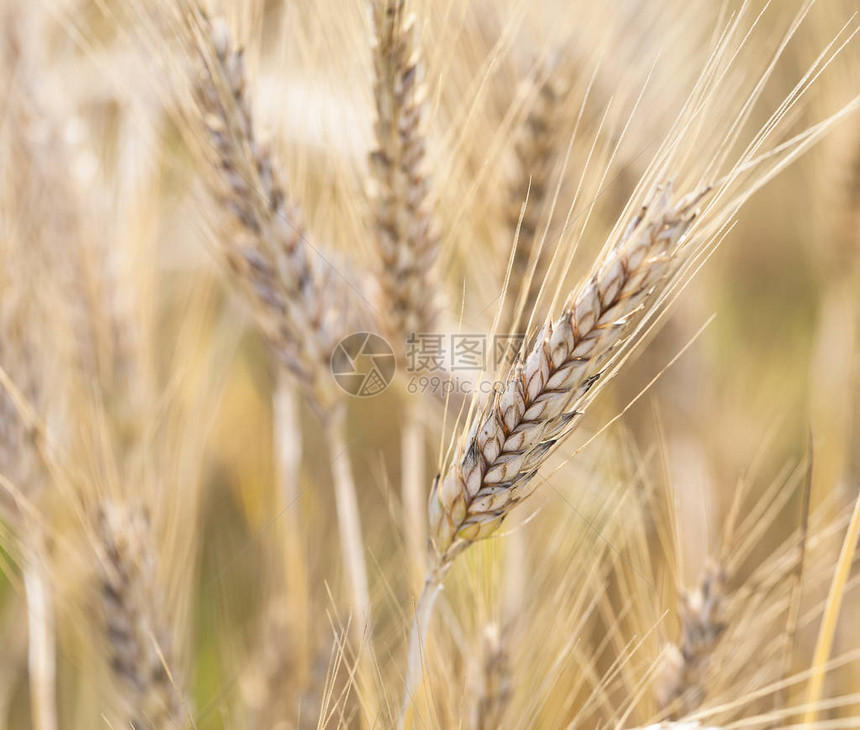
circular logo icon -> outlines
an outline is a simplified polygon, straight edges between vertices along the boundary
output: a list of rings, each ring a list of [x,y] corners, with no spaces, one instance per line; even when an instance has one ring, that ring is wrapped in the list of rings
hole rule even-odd
[[[396,367],[396,361],[394,353],[388,342],[378,335],[366,332],[358,332],[347,336],[338,343],[331,357],[331,371],[335,380],[342,390],[354,396],[367,397],[377,395],[386,389],[393,379]]]

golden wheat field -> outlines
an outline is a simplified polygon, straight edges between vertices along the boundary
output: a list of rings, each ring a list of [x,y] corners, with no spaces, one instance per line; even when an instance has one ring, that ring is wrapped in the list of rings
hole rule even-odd
[[[845,0],[0,0],[0,730],[186,729],[719,730],[860,727],[860,8]]]

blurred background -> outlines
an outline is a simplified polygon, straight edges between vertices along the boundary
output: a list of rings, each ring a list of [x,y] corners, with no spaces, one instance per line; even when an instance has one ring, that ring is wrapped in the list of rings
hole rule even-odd
[[[348,620],[325,435],[315,415],[283,375],[233,287],[217,250],[219,208],[208,196],[185,111],[190,94],[179,29],[186,4],[74,0],[4,1],[2,7],[3,238],[11,249],[39,251],[32,259],[5,257],[0,298],[37,303],[35,359],[46,385],[37,405],[50,470],[44,486],[23,499],[14,468],[0,465],[7,508],[0,526],[0,729],[37,728],[30,710],[25,536],[41,529],[54,593],[59,728],[109,727],[122,691],[114,683],[94,574],[92,503],[122,500],[144,504],[153,528],[147,564],[159,589],[141,600],[162,613],[196,728],[388,727],[399,702],[405,637],[415,597],[400,495],[402,431],[408,409],[417,409],[424,434],[427,493],[457,425],[457,405],[407,392],[404,376],[373,399],[348,399],[348,444],[359,495],[374,612],[373,650],[382,714],[368,721],[349,686]],[[493,538],[473,548],[452,571],[427,661],[432,681],[426,727],[477,727],[472,696],[502,634],[507,666],[505,728],[591,726],[646,724],[659,715],[649,683],[665,643],[679,640],[679,593],[696,584],[709,558],[734,557],[728,582],[741,604],[727,642],[763,659],[721,658],[709,700],[713,706],[774,681],[783,669],[781,651],[767,649],[785,628],[806,479],[813,528],[791,672],[810,666],[825,596],[858,487],[858,379],[860,296],[860,119],[854,113],[744,205],[727,235],[550,465],[545,486]],[[527,187],[515,179],[521,134],[548,84],[554,89],[551,121],[537,129],[548,149],[549,196],[531,213],[560,255],[543,271],[548,289],[569,290],[591,264],[671,128],[716,39],[742,4],[702,2],[599,3],[423,0],[414,3],[426,65],[427,161],[442,252],[428,297],[443,307],[439,332],[491,332]],[[217,5],[244,47],[255,121],[279,160],[291,195],[303,208],[312,237],[360,292],[375,293],[367,159],[373,146],[372,27],[366,2],[256,0]],[[679,181],[697,180],[712,152],[798,14],[800,2],[756,3],[743,7],[751,33],[700,134],[680,158]],[[744,148],[830,42],[840,45],[857,27],[853,2],[830,0],[813,5],[788,43],[732,150]],[[860,92],[860,46],[852,40],[816,80],[779,134],[783,140],[837,112]],[[846,591],[831,657],[860,650],[857,591]],[[848,660],[826,678],[827,697],[845,696],[858,687],[860,667]],[[273,396],[287,387],[296,437],[278,443]],[[277,456],[286,448],[301,450],[300,483],[284,488]],[[7,330],[0,364],[28,399],[9,362],[25,351]],[[772,602],[753,600],[763,565],[779,578]],[[821,712],[820,718],[857,720],[857,698]],[[295,523],[305,540],[299,563],[287,547]],[[716,719],[770,711],[764,699]],[[779,702],[801,704],[805,687],[794,683]],[[538,320],[548,310],[551,294],[537,301]],[[306,593],[299,606],[293,590],[298,575]]]

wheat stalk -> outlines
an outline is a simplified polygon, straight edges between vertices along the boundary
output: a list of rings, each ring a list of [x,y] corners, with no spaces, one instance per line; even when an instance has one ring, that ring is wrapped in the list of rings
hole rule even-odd
[[[277,480],[281,488],[283,517],[283,555],[286,572],[286,598],[294,632],[307,635],[311,613],[306,545],[307,531],[304,526],[300,509],[302,445],[299,400],[288,373],[279,367],[273,400],[273,432],[276,456]],[[306,664],[308,657],[308,638],[298,641],[294,652],[300,665]]]
[[[27,501],[35,500],[50,482],[46,468],[40,427],[21,411],[21,402],[41,412],[46,396],[36,334],[37,328],[28,296],[17,287],[5,285],[4,277],[0,276],[3,294],[0,298],[0,366],[10,381],[15,383],[16,393],[12,393],[5,383],[0,384],[0,473],[9,478]],[[43,532],[44,526],[23,509],[17,497],[7,501],[4,489],[0,494],[0,509],[25,538],[24,578],[28,609],[29,651],[29,669],[31,684],[31,697],[34,726],[40,730],[54,730],[57,726],[55,694],[55,647],[54,612],[48,567],[49,554]],[[16,259],[0,249],[5,269]]]
[[[55,617],[54,602],[48,567],[49,563],[47,552],[42,545],[30,545],[24,577],[28,619],[28,651],[29,673],[33,685],[31,702],[34,728],[49,730],[58,726],[55,695],[56,678]],[[36,539],[41,540],[40,531],[35,529]]]
[[[426,569],[427,524],[426,461],[426,428],[420,413],[420,403],[409,402],[404,405],[401,441],[401,491],[403,518],[403,529],[412,577],[412,587],[416,590],[421,588]]]
[[[110,668],[118,689],[126,722],[137,728],[175,728],[184,726],[186,713],[181,691],[176,682],[173,646],[168,625],[160,614],[163,598],[157,581],[154,559],[155,551],[148,518],[141,508],[109,502],[100,507],[96,529],[97,550],[100,555],[99,592],[104,619],[104,630],[108,645]]]
[[[709,563],[702,575],[697,586],[683,595],[681,606],[682,633],[680,644],[668,646],[657,687],[658,706],[662,710],[669,708],[678,715],[687,715],[702,704],[706,695],[704,680],[710,659],[726,627],[725,618],[725,576],[721,568],[714,563]]]
[[[834,570],[812,660],[812,672],[807,689],[807,703],[809,707],[804,716],[804,723],[815,723],[819,713],[818,703],[822,698],[827,665],[834,641],[838,619],[853,561],[860,543],[860,494],[858,494]]]

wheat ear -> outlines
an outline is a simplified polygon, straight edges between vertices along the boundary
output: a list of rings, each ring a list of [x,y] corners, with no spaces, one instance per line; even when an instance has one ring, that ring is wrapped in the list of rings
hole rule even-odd
[[[99,593],[104,616],[104,629],[107,640],[111,670],[118,689],[125,721],[135,728],[175,729],[186,725],[186,711],[175,673],[174,652],[168,625],[159,614],[163,599],[157,580],[153,557],[155,553],[147,515],[139,508],[106,502],[99,511],[96,538],[100,556]]]
[[[376,37],[373,52],[375,78],[374,89],[377,116],[375,130],[377,147],[370,155],[370,167],[375,185],[373,212],[380,263],[378,278],[382,290],[388,330],[402,354],[403,338],[412,332],[430,332],[437,315],[432,300],[428,302],[427,291],[433,291],[431,270],[438,256],[439,240],[434,230],[433,210],[425,159],[427,145],[424,130],[427,114],[426,90],[416,17],[406,9],[404,0],[373,0],[372,9]]]
[[[434,486],[430,500],[430,529],[433,553],[438,566],[443,569],[463,550],[475,541],[492,535],[513,507],[531,494],[537,485],[534,478],[554,446],[574,429],[592,396],[591,389],[621,351],[632,346],[637,312],[652,306],[649,297],[675,268],[681,241],[696,216],[695,207],[705,192],[697,192],[673,202],[671,186],[665,186],[632,222],[619,244],[601,261],[582,286],[568,300],[561,315],[539,331],[522,359],[510,366],[498,385],[496,396],[473,417],[471,427],[458,442],[453,461]]]
[[[257,138],[248,92],[243,51],[233,44],[228,27],[220,18],[210,22],[203,14],[193,29],[203,68],[194,91],[214,153],[214,186],[223,208],[232,214],[236,235],[220,237],[224,255],[263,330],[280,359],[304,387],[316,412],[325,420],[338,407],[339,395],[333,380],[327,376],[331,355],[339,339],[353,330],[356,306],[347,306],[348,286],[308,243],[308,236],[301,209],[288,195],[272,153]]]
[[[726,627],[725,618],[725,576],[721,568],[714,563],[708,563],[697,586],[683,595],[681,605],[682,636],[679,644],[670,646],[664,656],[664,663],[657,686],[657,699],[660,710],[672,709],[674,717],[687,715],[700,706],[705,699],[706,691],[704,681],[709,661]]]
[[[242,51],[235,47],[226,24],[219,19],[211,22],[201,13],[192,28],[204,70],[195,89],[210,141],[216,152],[216,185],[226,209],[232,212],[239,238],[223,237],[224,253],[241,288],[252,305],[259,324],[280,359],[301,384],[325,426],[331,451],[342,552],[356,617],[354,638],[360,640],[361,627],[370,620],[370,606],[357,497],[343,437],[343,411],[341,398],[330,372],[330,357],[339,339],[358,328],[356,307],[349,303],[348,286],[327,263],[324,267],[309,249],[300,208],[288,198],[272,156],[257,140],[249,99]]]
[[[657,293],[677,273],[682,262],[683,239],[697,215],[696,206],[708,189],[673,200],[671,184],[660,188],[630,224],[619,241],[596,264],[590,276],[569,298],[558,318],[548,321],[532,340],[523,358],[511,365],[500,380],[495,396],[473,415],[471,425],[456,444],[454,459],[433,486],[429,504],[431,563],[410,636],[409,658],[400,721],[402,728],[407,721],[412,695],[422,674],[420,643],[445,574],[457,556],[474,542],[495,532],[512,509],[532,493],[538,484],[534,478],[556,444],[571,433],[597,389],[592,387],[637,340],[643,328],[635,326],[638,314],[644,317],[654,314],[661,300]]]
[[[405,341],[411,332],[431,332],[438,316],[432,299],[428,301],[427,292],[436,290],[433,272],[439,249],[439,240],[434,228],[434,212],[426,166],[426,88],[417,21],[414,13],[408,12],[404,0],[373,0],[372,12],[375,35],[373,51],[376,149],[370,154],[370,168],[374,185],[373,210],[378,255],[377,278],[381,292],[381,307],[385,313],[384,325],[401,362],[405,362]],[[424,428],[415,406],[406,404],[401,451],[401,488],[407,546],[416,588],[420,587],[425,568],[426,523],[425,440]]]

